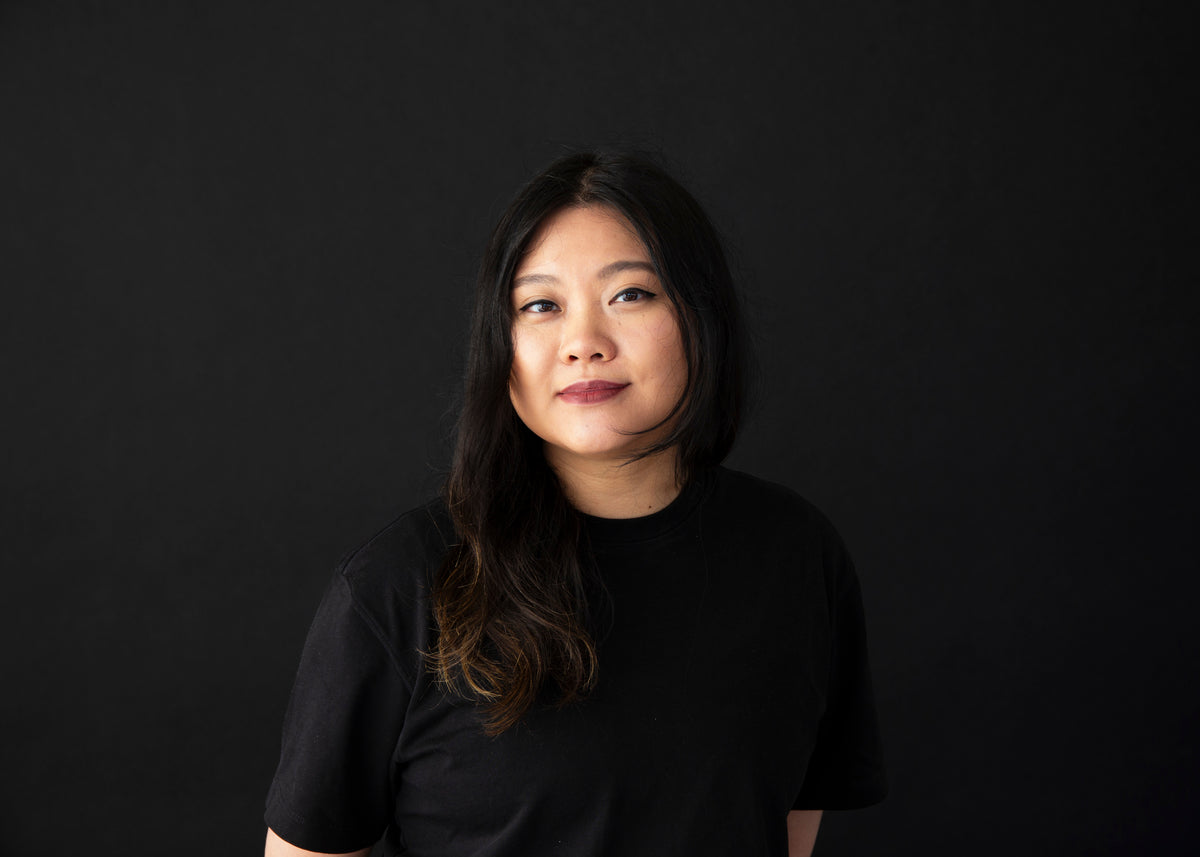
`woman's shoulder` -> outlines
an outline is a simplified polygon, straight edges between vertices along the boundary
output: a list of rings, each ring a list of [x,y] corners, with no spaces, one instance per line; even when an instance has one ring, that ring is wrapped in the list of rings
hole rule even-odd
[[[777,542],[799,548],[806,544],[815,547],[828,556],[842,558],[846,551],[841,535],[829,518],[815,505],[792,488],[757,476],[719,466],[712,475],[713,484],[708,505],[714,522],[720,522],[720,529],[739,534],[742,538],[751,533],[761,542]]]
[[[368,589],[405,590],[426,587],[449,548],[455,543],[454,527],[445,504],[441,499],[434,499],[397,517],[364,543],[346,553],[338,564],[337,571],[354,592]]]
[[[735,510],[747,515],[764,516],[798,522],[802,521],[821,528],[833,529],[829,519],[811,502],[795,490],[787,486],[747,473],[720,466],[713,471],[713,500],[731,511]]]

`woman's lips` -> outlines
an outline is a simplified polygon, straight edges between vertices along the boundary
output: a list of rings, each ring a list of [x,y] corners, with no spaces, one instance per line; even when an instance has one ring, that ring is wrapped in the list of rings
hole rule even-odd
[[[615,397],[629,385],[624,383],[597,380],[577,382],[568,386],[558,393],[558,397],[566,402],[574,404],[589,404],[607,401]]]

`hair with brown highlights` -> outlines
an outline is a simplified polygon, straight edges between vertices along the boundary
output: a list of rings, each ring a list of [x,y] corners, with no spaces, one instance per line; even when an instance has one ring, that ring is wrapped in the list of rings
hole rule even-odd
[[[586,564],[581,549],[581,521],[544,457],[541,440],[526,428],[512,408],[508,385],[513,361],[511,287],[514,274],[535,233],[550,215],[566,207],[596,205],[615,210],[632,226],[647,249],[659,280],[676,308],[688,372],[685,390],[667,420],[671,424],[660,439],[639,451],[635,458],[675,450],[680,485],[700,469],[718,464],[729,451],[737,431],[743,404],[745,344],[737,298],[719,237],[696,200],[651,159],[635,154],[583,152],[562,157],[531,180],[505,211],[488,242],[477,282],[464,394],[453,462],[443,491],[459,538],[439,569],[431,596],[438,633],[429,664],[443,682],[485,705],[485,730],[495,735],[513,726],[545,691],[561,706],[585,695],[596,683],[599,660],[590,625]]]

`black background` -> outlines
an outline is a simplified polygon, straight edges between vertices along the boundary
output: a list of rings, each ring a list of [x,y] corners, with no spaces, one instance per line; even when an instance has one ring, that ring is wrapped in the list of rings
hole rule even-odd
[[[728,237],[756,331],[764,394],[729,463],[795,487],[829,513],[854,551],[864,585],[893,795],[876,809],[827,815],[817,854],[1185,854],[1197,841],[1197,476],[1195,195],[1184,119],[1196,110],[1183,62],[1190,31],[1154,4],[901,3],[577,4],[278,2],[0,3],[0,256],[3,381],[3,746],[0,854],[261,854],[261,806],[278,751],[278,729],[306,627],[337,557],[438,487],[458,382],[469,285],[490,224],[523,179],[567,147],[616,143],[660,150]]]

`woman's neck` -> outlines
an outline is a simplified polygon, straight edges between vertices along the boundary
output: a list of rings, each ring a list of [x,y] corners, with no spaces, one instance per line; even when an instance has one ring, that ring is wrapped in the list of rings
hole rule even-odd
[[[620,519],[646,516],[665,508],[679,495],[681,488],[677,481],[676,458],[673,450],[633,462],[580,459],[573,456],[556,455],[554,448],[546,447],[547,459],[558,478],[568,499],[575,508],[586,514],[598,517]]]

